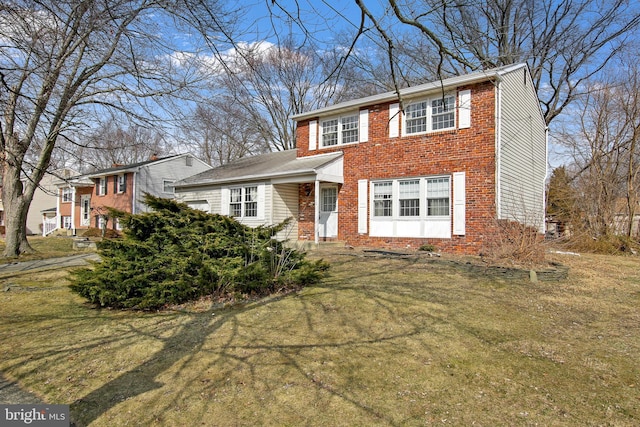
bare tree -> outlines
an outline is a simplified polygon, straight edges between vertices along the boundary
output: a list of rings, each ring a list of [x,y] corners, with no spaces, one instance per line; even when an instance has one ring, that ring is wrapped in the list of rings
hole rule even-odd
[[[83,171],[101,169],[111,167],[115,164],[123,165],[136,163],[148,160],[153,157],[161,156],[169,153],[172,149],[166,141],[163,134],[159,130],[150,128],[136,123],[126,124],[125,120],[110,119],[96,128],[82,141],[73,143],[74,150],[82,150],[82,155],[77,157],[77,169]]]
[[[353,26],[351,43],[343,51],[344,56],[361,55],[359,40],[371,40],[371,33],[377,33],[381,38],[376,42],[385,53],[389,77],[397,91],[407,82],[404,77],[412,73],[406,70],[423,68],[427,78],[443,78],[453,74],[524,62],[528,62],[548,125],[581,93],[582,84],[602,71],[636,33],[640,24],[640,3],[626,0],[482,0],[475,1],[457,0],[387,0],[383,2],[355,0],[361,16],[352,14],[348,17],[341,11],[335,11]],[[293,4],[273,0],[274,8],[285,13],[309,39],[314,39],[314,28],[305,22],[307,9],[313,9],[312,2],[298,1]],[[403,59],[413,56],[413,61]],[[344,65],[349,63],[345,60],[340,63]],[[343,66],[335,71],[343,71]]]
[[[183,122],[182,129],[184,136],[184,144],[197,156],[204,161],[213,166],[223,165],[232,161],[249,155],[262,153],[269,150],[269,142],[264,139],[262,134],[257,127],[252,126],[247,122],[245,110],[234,100],[227,96],[216,96],[206,104],[199,104],[195,109]]]
[[[640,198],[640,152],[639,148],[640,136],[640,72],[634,60],[619,66],[619,74],[605,82],[590,85],[591,91],[579,99],[576,105],[580,107],[575,116],[579,122],[565,129],[560,139],[572,151],[575,171],[572,184],[576,190],[578,200],[575,206],[580,206],[583,225],[591,238],[599,238],[615,234],[621,234],[632,237],[635,216]]]
[[[266,141],[273,152],[295,148],[295,124],[289,117],[305,110],[324,106],[337,96],[338,87],[333,79],[324,77],[328,74],[324,60],[312,46],[297,45],[292,37],[287,37],[279,44],[261,43],[236,45],[233,57],[228,57],[226,64],[226,73],[219,79],[218,86],[224,87],[245,119],[245,126],[251,127],[260,134],[262,140]]]
[[[225,15],[215,1],[202,0],[190,2],[188,10],[182,2],[169,3],[152,0],[17,0],[3,3],[0,7],[0,102],[3,106],[0,139],[2,175],[2,197],[5,210],[6,238],[5,256],[16,256],[31,249],[26,239],[26,216],[34,191],[50,164],[52,153],[58,141],[71,131],[90,128],[93,118],[103,116],[107,110],[119,111],[135,119],[150,118],[159,108],[157,101],[189,85],[189,70],[178,69],[170,59],[172,49],[162,37],[160,27],[168,22],[195,23],[202,33],[216,31]],[[35,141],[39,141],[38,150],[34,151]],[[32,161],[26,164],[29,154]]]

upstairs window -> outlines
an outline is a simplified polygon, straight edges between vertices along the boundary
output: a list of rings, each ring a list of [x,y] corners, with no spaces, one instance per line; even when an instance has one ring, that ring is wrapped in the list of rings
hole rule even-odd
[[[96,194],[100,196],[108,194],[107,193],[107,186],[106,177],[101,177],[103,178],[99,178],[97,187],[96,188]]]
[[[163,180],[163,192],[165,193],[169,193],[173,194],[174,192],[174,185],[173,185],[175,181],[173,180]]]
[[[62,189],[62,202],[72,202],[73,195],[72,190],[72,189],[67,187]]]
[[[121,174],[116,177],[114,177],[116,190],[117,193],[122,193],[126,192],[126,174]]]
[[[451,129],[455,128],[455,95],[446,95],[435,98],[411,103],[406,106],[404,112],[404,134],[407,135],[424,133],[432,131]]]
[[[328,147],[337,145],[355,143],[359,141],[359,114],[354,114],[342,117],[328,119],[321,122],[321,147]]]
[[[432,130],[446,129],[455,127],[455,98],[452,96],[445,96],[445,97],[432,100],[431,102]]]
[[[406,120],[406,133],[410,134],[426,132],[427,128],[427,102],[419,102],[408,105],[405,110]]]

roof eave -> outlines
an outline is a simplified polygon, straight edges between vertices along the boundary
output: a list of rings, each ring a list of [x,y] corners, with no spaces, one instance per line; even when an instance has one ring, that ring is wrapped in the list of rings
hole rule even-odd
[[[399,91],[401,97],[410,97],[414,95],[455,87],[463,85],[477,83],[483,81],[488,81],[498,77],[503,74],[526,66],[526,64],[515,64],[512,66],[504,67],[445,79],[402,89]],[[291,116],[292,119],[298,121],[307,119],[336,113],[342,111],[359,108],[365,106],[378,104],[397,100],[399,96],[397,92],[388,92],[380,94],[341,103],[334,105]]]

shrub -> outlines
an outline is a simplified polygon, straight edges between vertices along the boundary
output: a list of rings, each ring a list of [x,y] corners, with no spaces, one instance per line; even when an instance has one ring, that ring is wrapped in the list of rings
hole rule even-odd
[[[504,220],[496,220],[492,236],[486,242],[483,249],[483,255],[489,259],[496,261],[503,260],[507,260],[514,263],[525,265],[541,264],[545,259],[545,251],[543,235],[535,228],[516,221]]]
[[[429,252],[433,252],[437,249],[436,248],[434,245],[430,244],[424,244],[419,247],[420,252],[421,251]]]
[[[76,270],[72,277],[71,289],[86,298],[92,303],[107,307],[131,309],[156,309],[171,304],[180,304],[206,295],[228,293],[263,294],[287,287],[311,284],[318,281],[328,266],[322,261],[313,262],[306,261],[303,253],[287,247],[272,238],[287,222],[271,227],[250,228],[229,217],[206,213],[176,202],[147,195],[145,200],[153,212],[133,215],[112,211],[111,215],[119,217],[124,229],[124,238],[115,240],[106,239],[98,243],[98,252],[103,260],[93,264],[93,268]]]
[[[88,229],[82,233],[82,237],[103,237],[102,234],[102,230],[98,228],[90,228]],[[104,237],[109,238],[116,238],[121,237],[122,234],[119,231],[111,229],[107,229],[106,228]]]

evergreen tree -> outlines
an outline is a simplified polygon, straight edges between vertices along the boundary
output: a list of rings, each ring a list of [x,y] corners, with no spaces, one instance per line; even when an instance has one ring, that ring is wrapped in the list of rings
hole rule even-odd
[[[102,259],[91,267],[73,272],[71,289],[95,304],[106,307],[140,309],[157,309],[169,304],[178,304],[216,293],[246,293],[265,294],[283,287],[300,286],[317,282],[329,265],[321,261],[307,262],[303,253],[286,247],[274,237],[288,222],[270,227],[250,228],[229,217],[202,212],[171,200],[146,195],[145,202],[154,211],[133,215],[117,211],[110,212],[112,216],[119,217],[124,229],[124,238],[106,239],[98,243],[98,252]]]

